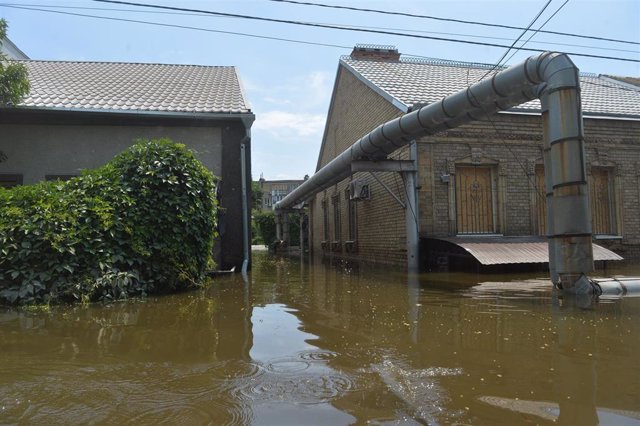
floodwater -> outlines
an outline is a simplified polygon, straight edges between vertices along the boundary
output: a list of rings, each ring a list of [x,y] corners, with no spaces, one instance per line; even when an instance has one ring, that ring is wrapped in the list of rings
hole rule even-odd
[[[605,424],[640,425],[640,298],[609,299],[590,304],[588,300],[562,299],[553,294],[544,274],[509,276],[437,274],[410,277],[387,268],[335,266],[269,257],[266,253],[254,253],[254,269],[245,282],[240,274],[216,279],[208,289],[179,295],[105,305],[54,307],[47,311],[0,310],[0,424],[271,424],[275,425],[406,424]],[[640,267],[621,273],[640,277]]]

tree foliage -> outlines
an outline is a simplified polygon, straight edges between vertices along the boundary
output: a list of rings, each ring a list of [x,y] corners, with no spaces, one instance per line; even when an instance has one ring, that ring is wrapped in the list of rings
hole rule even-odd
[[[0,106],[9,105],[16,105],[29,93],[30,87],[27,68],[24,64],[10,61],[5,55],[0,54]],[[7,32],[7,24],[4,19],[0,19],[0,43],[5,39]]]
[[[163,139],[139,142],[104,166],[68,181],[42,182],[35,185],[18,187],[9,190],[0,188],[0,303],[34,303],[81,300],[86,301],[118,299],[187,288],[201,284],[207,269],[213,267],[211,255],[215,236],[217,203],[214,194],[215,179],[185,146]]]
[[[276,229],[275,216],[273,212],[253,212],[253,218],[254,228],[256,237],[255,239],[255,243],[261,243],[267,245],[272,244],[276,239]]]
[[[259,182],[252,181],[252,210],[258,212],[262,211],[262,200],[264,193]]]

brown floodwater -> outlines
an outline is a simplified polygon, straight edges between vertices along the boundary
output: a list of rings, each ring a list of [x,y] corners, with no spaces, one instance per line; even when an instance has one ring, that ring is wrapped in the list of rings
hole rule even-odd
[[[271,424],[275,425],[406,424],[601,424],[640,425],[640,297],[596,301],[560,298],[552,292],[545,274],[516,275],[435,274],[412,276],[386,268],[311,263],[254,252],[254,268],[245,281],[240,274],[216,279],[209,288],[191,293],[104,305],[53,307],[45,311],[0,309],[0,424]],[[640,267],[606,273],[640,276]]]

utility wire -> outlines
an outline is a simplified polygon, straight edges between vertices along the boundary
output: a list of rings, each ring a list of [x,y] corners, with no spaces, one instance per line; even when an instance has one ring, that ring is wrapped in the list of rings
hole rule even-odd
[[[530,184],[533,188],[538,198],[546,201],[546,194],[540,192],[540,188],[538,188],[537,180],[534,180],[529,174],[527,169],[502,136],[494,121],[489,114],[486,114],[486,109],[485,111],[486,120],[490,123],[499,139],[502,144],[513,157],[523,172]],[[512,45],[490,71],[485,74],[480,80],[484,79],[490,73],[501,65],[501,62],[506,56],[511,49],[517,42],[529,29],[551,2],[551,0],[549,0],[542,9],[531,22],[526,30],[516,39]],[[566,0],[524,43],[515,49],[512,55],[509,59],[514,55],[538,32],[564,7],[569,0]],[[482,105],[470,89],[468,92],[479,105]],[[483,110],[485,109],[481,106]]]
[[[502,48],[509,48],[509,46],[494,43],[478,42],[464,40],[430,36],[387,31],[359,29],[335,25],[315,24],[296,21],[245,15],[193,9],[139,3],[114,0],[93,0],[97,2],[117,4],[187,12],[196,12],[221,16],[237,17],[251,20],[271,22],[313,27],[357,32],[381,34],[423,39],[428,39],[442,41]],[[573,56],[587,57],[640,63],[639,59],[624,58],[605,56],[571,52],[563,52]],[[541,53],[547,51],[542,49],[519,48],[523,50]]]
[[[273,2],[286,3],[309,6],[357,11],[399,16],[427,19],[442,21],[501,28],[516,30],[524,30],[525,28],[521,27],[499,24],[465,20],[450,18],[445,18],[428,15],[415,14],[375,9],[351,7],[352,6],[332,5],[292,0],[268,0]],[[540,32],[544,33],[571,37],[584,38],[605,41],[638,45],[640,45],[640,42],[608,38],[596,36],[568,33],[546,30]]]
[[[569,1],[570,0],[565,0],[562,4],[538,29],[534,31],[532,35],[519,47],[522,47],[529,43],[532,38],[541,31],[544,26],[553,18],[560,12]],[[517,52],[517,50],[516,50],[505,61],[505,63],[508,63],[513,57]]]
[[[0,4],[0,7],[5,7],[24,10],[34,11],[89,18],[125,22],[141,24],[164,27],[193,30],[214,33],[233,35],[254,38],[278,41],[308,45],[346,49],[351,49],[354,47],[334,44],[315,42],[285,38],[261,35],[248,33],[234,32],[182,25],[155,22],[121,18],[109,17],[97,15],[93,15],[68,12],[16,6],[11,6]]]
[[[501,66],[504,59],[522,37],[530,30],[533,25],[539,18],[544,12],[550,4],[552,0],[548,0],[542,8],[531,21],[528,25],[514,41],[508,49],[504,53],[497,62],[495,66],[484,74],[480,79],[480,80],[484,79],[487,75],[491,74],[495,69]],[[525,43],[520,47],[524,46]],[[518,51],[517,49],[514,53]]]
[[[210,14],[167,11],[140,10],[119,8],[70,6],[56,5],[21,3],[0,3],[0,6],[5,6],[9,7],[13,6],[54,9],[73,10],[81,10],[134,13],[139,14],[153,14],[177,16],[187,16],[206,17],[223,18],[223,16],[210,15]],[[341,25],[348,28],[357,28],[377,30],[402,31],[412,33],[416,33],[442,35],[491,40],[512,40],[512,38],[505,37],[487,36],[463,33],[457,33],[430,31],[413,29],[386,27],[355,25]],[[533,41],[532,43],[583,48],[590,49],[631,53],[637,53],[637,50],[624,49],[577,44],[546,41]],[[308,23],[330,25],[338,25],[338,24],[319,22],[304,22]]]

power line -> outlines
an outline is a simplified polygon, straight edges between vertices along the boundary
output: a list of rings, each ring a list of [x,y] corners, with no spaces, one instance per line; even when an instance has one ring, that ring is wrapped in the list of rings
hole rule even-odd
[[[209,14],[168,11],[139,10],[131,9],[96,7],[35,4],[22,3],[1,3],[0,6],[8,6],[55,9],[74,10],[109,11],[110,12],[123,12],[141,14],[153,14],[177,16],[189,16],[204,17],[225,18],[222,16],[218,16]],[[487,36],[471,34],[430,31],[413,29],[356,25],[341,25],[348,28],[356,28],[380,30],[401,31],[413,33],[431,34],[466,37],[479,39],[496,40],[512,40],[512,38],[505,37]],[[611,51],[631,53],[637,53],[637,50],[622,49],[616,48],[594,46],[579,44],[564,43],[547,41],[534,41],[533,43],[549,45],[566,46],[607,51]],[[308,23],[315,23],[327,25],[338,25],[336,24],[319,22],[305,22]]]
[[[348,6],[336,5],[332,5],[292,0],[268,0],[273,2],[286,3],[309,6],[347,10],[382,14],[434,20],[492,27],[502,28],[516,30],[524,30],[525,28],[521,27],[499,24],[490,23],[475,21],[464,20],[452,18],[445,18],[429,15],[413,14],[409,13],[383,10],[366,8],[360,8]],[[640,45],[640,42],[608,38],[596,36],[568,33],[545,30],[544,33],[571,37],[584,38],[605,41],[638,45]]]
[[[180,25],[138,20],[102,16],[50,10],[17,6],[11,6],[0,3],[0,7],[5,7],[24,10],[35,11],[65,15],[113,21],[117,21],[142,24],[156,26],[184,29],[240,36],[262,39],[280,41],[308,45],[346,49],[352,49],[352,46],[346,46],[326,43],[314,42],[292,39],[254,34],[219,30],[197,27]]]
[[[474,99],[481,107],[485,113],[487,119],[493,128],[501,143],[513,157],[526,176],[530,184],[532,184],[537,196],[541,198],[546,198],[541,194],[537,185],[529,175],[524,165],[519,158],[508,145],[500,133],[496,125],[489,114],[487,114],[485,109],[473,93],[468,87],[468,91]],[[552,0],[548,0],[547,2],[541,10],[530,23],[527,28],[518,37],[496,63],[480,80],[484,79],[489,74],[501,65],[502,61],[513,47],[526,33],[549,5]],[[526,42],[514,50],[513,54],[509,59],[514,55],[538,32],[560,11],[569,0],[566,0],[529,38]]]
[[[97,2],[118,4],[178,11],[189,12],[196,12],[221,16],[226,16],[242,18],[250,20],[270,22],[329,29],[358,32],[380,34],[442,41],[502,48],[507,48],[510,46],[493,43],[481,42],[439,37],[404,33],[387,31],[360,29],[334,25],[307,23],[305,22],[245,15],[186,8],[146,4],[132,2],[112,0],[93,0]],[[563,52],[572,56],[587,57],[640,63],[640,60],[636,59],[615,57],[572,52]],[[521,50],[541,53],[547,51],[543,49],[521,48]]]
[[[525,29],[521,33],[513,42],[510,47],[506,50],[499,60],[497,61],[495,66],[484,74],[480,79],[481,80],[483,79],[501,65],[503,60],[513,48],[517,43],[530,29],[533,25],[535,23],[550,4],[552,0],[548,0],[546,4],[542,8],[531,21]],[[518,49],[513,52],[516,53],[519,49]],[[525,45],[523,44],[521,47]]]
[[[526,45],[535,35],[539,33],[544,26],[560,12],[569,1],[570,0],[565,0],[561,5],[538,29],[534,31],[531,35],[520,47],[520,48]],[[505,63],[509,62],[517,52],[520,49],[517,49],[517,50],[513,52],[510,57],[506,59]]]

